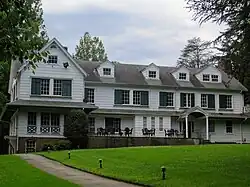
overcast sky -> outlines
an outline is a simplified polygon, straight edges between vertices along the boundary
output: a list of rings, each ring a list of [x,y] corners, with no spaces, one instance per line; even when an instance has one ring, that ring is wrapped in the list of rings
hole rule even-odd
[[[191,20],[192,14],[186,9],[184,0],[93,0],[42,0],[44,13],[45,24],[50,38],[56,37],[62,44],[68,47],[71,54],[75,52],[75,47],[81,37],[87,30],[93,36],[99,36],[103,41],[110,60],[115,60],[120,62],[144,64],[149,64],[153,62],[158,65],[170,65],[175,66],[181,50],[190,38],[198,36],[205,40],[213,40],[219,33],[220,27],[214,24],[210,23],[200,26],[198,23]]]

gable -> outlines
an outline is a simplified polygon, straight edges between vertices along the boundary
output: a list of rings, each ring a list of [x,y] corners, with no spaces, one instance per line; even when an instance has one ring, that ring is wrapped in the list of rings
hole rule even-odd
[[[222,74],[217,68],[212,65],[211,65],[204,68],[200,70],[202,71],[200,71],[195,75],[199,81],[203,82],[216,83],[221,83],[222,81]],[[208,79],[204,80],[203,77],[204,76],[209,77],[209,82]],[[215,80],[217,79],[212,79],[212,77],[218,77],[218,81]]]
[[[96,69],[98,73],[100,76],[101,77],[114,78],[115,72],[115,67],[113,63],[108,61],[101,63]]]
[[[152,62],[149,66],[145,67],[142,71],[143,76],[147,79],[159,79],[160,75],[159,77],[159,68],[153,63]],[[153,75],[155,74],[155,76],[151,76]]]
[[[180,67],[173,72],[172,73],[172,74],[177,81],[190,81],[190,71],[184,66],[182,66]],[[186,74],[186,80],[182,79],[180,79],[180,73],[182,73]]]

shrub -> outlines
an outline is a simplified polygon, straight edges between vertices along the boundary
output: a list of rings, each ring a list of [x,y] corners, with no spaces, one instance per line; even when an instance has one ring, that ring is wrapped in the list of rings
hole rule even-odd
[[[42,145],[41,151],[48,151],[48,147],[50,147],[50,150],[58,151],[59,150],[66,150],[71,149],[71,142],[68,140],[58,140],[56,141],[45,143]]]

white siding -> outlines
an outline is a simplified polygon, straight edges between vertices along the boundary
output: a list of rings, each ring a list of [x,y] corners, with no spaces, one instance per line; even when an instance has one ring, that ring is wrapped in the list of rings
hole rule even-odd
[[[37,64],[38,66],[35,71],[34,75],[31,70],[28,69],[23,71],[20,78],[20,94],[19,99],[23,99],[28,100],[28,99],[37,100],[46,100],[63,101],[68,100],[76,102],[82,102],[84,94],[84,79],[82,74],[68,58],[59,48],[55,49],[51,49],[49,50],[51,55],[57,55],[58,57],[58,63],[56,64],[50,64],[41,62]],[[47,78],[72,79],[72,99],[58,98],[57,96],[56,98],[52,97],[30,97],[31,91],[31,79],[32,77]],[[63,65],[64,61],[69,63],[69,67],[64,69]],[[50,92],[52,96],[52,89]]]
[[[190,76],[190,73],[188,69],[184,67],[179,68],[177,71],[176,71],[171,74],[176,78],[174,79],[179,80],[179,74],[180,73],[186,73],[187,74],[187,78],[186,81],[190,81],[189,80]],[[186,80],[180,80],[180,81],[184,81]]]
[[[110,62],[105,62],[101,64],[97,69],[98,72],[101,77],[115,78],[114,77],[114,65]],[[111,70],[111,75],[110,76],[106,75],[103,75],[103,68],[110,68]]]
[[[212,82],[211,79],[211,75],[218,75],[218,83],[221,83],[222,81],[222,76],[220,71],[216,68],[212,66],[210,66],[208,67],[196,75],[196,76],[198,79],[199,80],[202,82],[203,82],[203,74],[210,74],[210,82]],[[204,81],[207,82],[209,81]],[[213,83],[215,83],[214,81]]]
[[[174,92],[174,110],[178,111],[180,110],[180,94],[181,92],[186,93],[195,93],[195,106],[201,106],[201,95],[202,93],[207,94],[215,94],[215,105],[216,103],[215,109],[217,110],[210,112],[231,113],[242,113],[244,104],[243,95],[239,93],[229,93],[217,92],[219,93],[211,92],[185,91],[186,90],[180,91],[176,91],[172,89],[144,89],[124,88],[102,87],[98,87],[86,86],[86,87],[95,89],[95,93],[94,100],[95,105],[102,109],[121,109],[142,110],[171,111],[173,110],[172,108],[168,109],[159,109],[159,92],[162,91],[170,92]],[[130,103],[132,106],[133,100],[133,93],[132,95],[133,90],[142,90],[149,91],[149,108],[133,107],[123,106],[125,107],[119,106],[120,107],[116,106],[114,108],[114,90],[116,89],[122,89],[131,90],[130,93]],[[233,97],[233,111],[219,111],[219,94],[231,94]]]
[[[149,71],[156,71],[156,78],[153,79],[159,79],[159,69],[156,65],[152,64],[146,68],[142,71],[142,73],[146,79],[151,79],[149,76]]]

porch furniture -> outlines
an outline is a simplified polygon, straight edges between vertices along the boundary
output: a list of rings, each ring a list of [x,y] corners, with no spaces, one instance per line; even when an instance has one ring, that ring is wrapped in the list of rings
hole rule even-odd
[[[101,127],[99,128],[97,128],[97,135],[103,136],[108,135],[108,131],[105,129]]]
[[[174,129],[164,129],[165,134],[165,138],[166,136],[170,137],[174,136],[174,131],[175,133]]]
[[[148,129],[147,128],[143,128],[142,130],[142,134],[145,135],[149,135],[150,134]]]
[[[151,129],[149,133],[151,136],[155,136],[155,128]]]
[[[132,134],[133,128],[129,129],[127,126],[124,130],[125,132],[125,136],[133,135]]]

